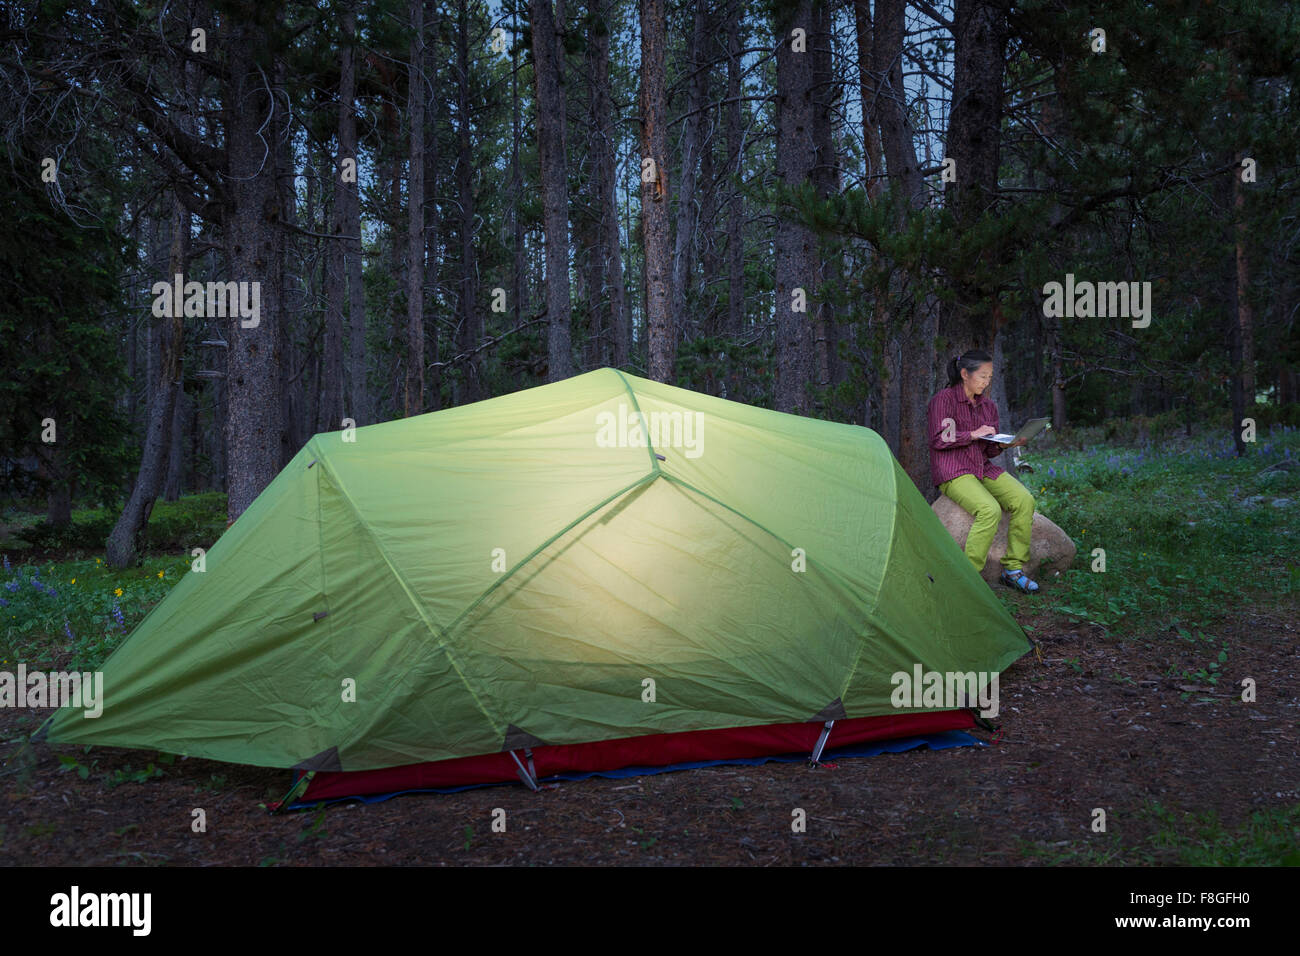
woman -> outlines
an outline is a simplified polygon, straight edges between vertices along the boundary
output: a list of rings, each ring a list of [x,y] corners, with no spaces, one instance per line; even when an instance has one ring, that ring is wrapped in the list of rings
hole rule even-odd
[[[1030,594],[1040,589],[1022,570],[1029,557],[1035,501],[1022,484],[990,459],[1007,449],[1026,444],[1019,439],[1007,445],[981,439],[999,432],[999,415],[996,406],[985,394],[993,375],[992,356],[981,350],[971,350],[952,360],[948,369],[949,386],[932,397],[927,410],[932,478],[939,491],[975,517],[965,543],[965,553],[978,572],[982,572],[1004,508],[1010,513],[1007,550],[1002,560],[1001,582]]]

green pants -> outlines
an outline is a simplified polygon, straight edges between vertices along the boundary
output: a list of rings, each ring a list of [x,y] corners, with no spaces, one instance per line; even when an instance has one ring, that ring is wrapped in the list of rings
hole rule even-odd
[[[1008,472],[1004,472],[995,479],[979,479],[969,474],[959,476],[940,485],[939,491],[975,517],[965,544],[965,553],[978,572],[982,572],[1004,508],[1010,513],[1006,554],[1000,561],[1005,570],[1021,569],[1029,558],[1035,501],[1026,488]]]

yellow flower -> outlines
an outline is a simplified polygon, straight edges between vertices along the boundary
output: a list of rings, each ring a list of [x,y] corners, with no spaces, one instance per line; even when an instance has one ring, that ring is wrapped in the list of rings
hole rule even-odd
[[[160,579],[164,577],[164,573],[161,569],[156,576]]]
[[[123,593],[122,589],[120,587],[116,589],[115,589],[114,593],[115,595],[120,597]]]
[[[74,579],[73,577],[69,583],[75,585],[76,581],[75,577]]]
[[[96,558],[96,563],[98,564],[102,563],[102,560],[100,558]]]

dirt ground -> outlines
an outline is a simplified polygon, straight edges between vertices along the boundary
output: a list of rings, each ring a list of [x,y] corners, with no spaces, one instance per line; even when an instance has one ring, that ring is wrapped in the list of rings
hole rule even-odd
[[[38,722],[34,713],[0,709],[0,859],[3,865],[487,865],[618,864],[632,865],[1003,864],[1066,862],[1167,862],[1130,854],[1158,825],[1144,810],[1153,800],[1174,811],[1215,812],[1226,827],[1239,825],[1255,811],[1294,805],[1300,795],[1300,602],[1294,595],[1271,604],[1243,604],[1203,629],[1228,642],[1229,654],[1216,687],[1188,677],[1216,658],[1220,644],[1191,643],[1170,632],[1120,642],[1095,625],[1069,624],[1034,611],[1031,597],[1020,598],[1018,618],[1040,642],[1039,651],[1016,662],[1001,678],[1000,734],[978,733],[990,746],[884,755],[810,769],[802,764],[710,768],[617,780],[589,779],[533,793],[518,785],[445,795],[409,795],[373,805],[342,804],[273,816],[259,805],[284,796],[289,773],[180,758],[144,782],[114,780],[140,770],[155,755],[109,748],[32,747],[23,760],[11,760]],[[63,766],[61,753],[92,767],[86,780]],[[1257,702],[1241,701],[1241,679],[1256,681]],[[207,833],[192,832],[193,809],[206,812]],[[1106,812],[1106,833],[1093,833],[1094,807]],[[506,831],[492,832],[493,809],[505,809]],[[806,811],[806,833],[791,830],[796,807]]]

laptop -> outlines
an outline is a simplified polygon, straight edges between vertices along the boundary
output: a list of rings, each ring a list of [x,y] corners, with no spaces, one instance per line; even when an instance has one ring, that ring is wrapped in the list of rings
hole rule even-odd
[[[984,436],[981,440],[993,441],[1002,444],[1009,444],[1018,439],[1022,439],[1027,442],[1036,436],[1043,430],[1050,427],[1050,417],[1030,419],[1015,435],[1002,433],[989,436]]]

